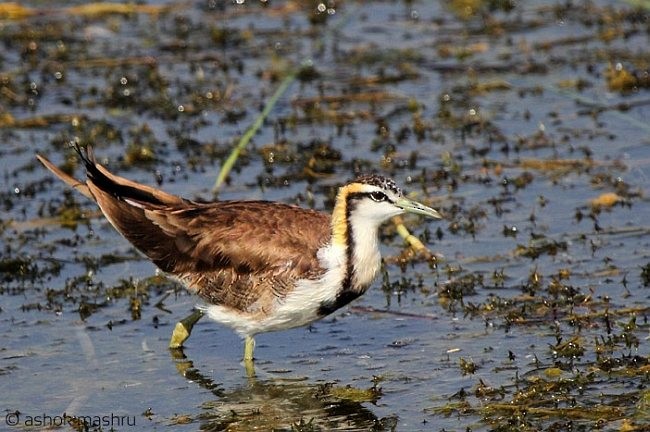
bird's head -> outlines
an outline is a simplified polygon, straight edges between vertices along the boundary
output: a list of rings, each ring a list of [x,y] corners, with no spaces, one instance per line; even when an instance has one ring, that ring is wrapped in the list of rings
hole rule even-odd
[[[376,175],[365,175],[358,178],[341,188],[337,200],[345,198],[348,204],[347,209],[348,215],[353,215],[380,224],[392,217],[405,213],[417,214],[437,219],[443,218],[439,212],[418,202],[405,197],[402,191],[392,179]]]
[[[439,212],[418,202],[405,197],[400,189],[393,180],[379,175],[364,175],[348,183],[340,188],[337,195],[333,218],[333,228],[340,233],[343,239],[348,222],[361,223],[370,227],[377,227],[392,217],[407,213],[417,214],[436,219],[442,218]]]

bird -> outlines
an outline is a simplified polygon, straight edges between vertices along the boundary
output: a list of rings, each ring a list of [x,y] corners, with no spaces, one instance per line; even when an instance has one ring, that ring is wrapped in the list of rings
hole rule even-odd
[[[366,292],[380,270],[379,227],[392,217],[406,212],[441,220],[442,215],[436,210],[406,197],[393,180],[376,174],[362,175],[338,188],[332,214],[285,203],[259,200],[221,200],[202,202],[186,199],[114,174],[96,161],[92,147],[74,145],[87,174],[84,181],[77,180],[40,155],[35,156],[54,175],[96,203],[107,220],[121,235],[165,273],[178,281],[204,301],[199,309],[202,314],[235,330],[245,341],[244,360],[253,362],[256,334],[305,326],[328,315],[351,302]]]

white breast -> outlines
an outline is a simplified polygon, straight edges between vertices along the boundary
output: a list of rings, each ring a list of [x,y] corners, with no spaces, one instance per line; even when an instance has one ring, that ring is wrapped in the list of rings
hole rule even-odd
[[[283,300],[279,300],[274,316],[267,318],[264,323],[269,329],[263,331],[269,331],[291,327],[296,327],[308,324],[319,318],[318,311],[322,304],[334,301],[345,277],[346,269],[345,247],[329,245],[319,251],[318,257],[323,267],[327,269],[321,278],[314,280],[302,280],[296,286]]]

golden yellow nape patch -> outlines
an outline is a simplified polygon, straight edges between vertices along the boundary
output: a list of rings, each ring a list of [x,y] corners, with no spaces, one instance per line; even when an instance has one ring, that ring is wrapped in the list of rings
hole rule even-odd
[[[333,210],[331,222],[332,236],[332,245],[344,246],[347,245],[347,219],[346,215],[347,211],[347,196],[350,192],[346,189],[351,185],[345,187],[340,189],[337,195],[335,205]]]
[[[332,243],[335,245],[345,246],[348,244],[347,221],[347,198],[350,194],[362,192],[368,192],[370,186],[360,183],[351,183],[341,188],[337,195],[334,209],[332,215]]]

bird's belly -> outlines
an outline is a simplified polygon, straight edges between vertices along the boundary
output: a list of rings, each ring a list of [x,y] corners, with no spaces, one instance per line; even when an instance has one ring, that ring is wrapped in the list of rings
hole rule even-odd
[[[319,313],[320,303],[314,299],[304,302],[299,301],[297,298],[292,298],[290,294],[282,303],[278,303],[273,309],[265,313],[261,313],[249,314],[236,311],[220,305],[210,305],[205,307],[204,310],[208,317],[232,328],[242,336],[251,336],[260,333],[283,330],[303,326],[323,317]]]
[[[301,281],[297,284],[295,289],[288,293],[284,299],[278,301],[273,311],[264,319],[259,324],[265,328],[260,331],[274,331],[303,326],[311,323],[323,317],[320,311],[323,304],[335,301],[340,288],[340,282],[334,284],[326,278],[312,281],[308,280]]]
[[[243,336],[247,335],[251,336],[259,333],[282,330],[306,325],[323,317],[322,310],[322,304],[331,304],[335,302],[341,286],[341,282],[344,276],[342,269],[332,269],[320,279],[314,280],[302,280],[298,282],[293,290],[289,291],[283,299],[277,299],[269,309],[248,313],[238,311],[219,305],[208,305],[204,309],[208,317],[232,328]]]
[[[258,309],[251,313],[237,311],[218,305],[211,305],[206,307],[206,312],[209,317],[232,328],[243,336],[247,335],[251,336],[259,333],[282,330],[303,326],[311,323],[338,309],[364,293],[374,278],[380,266],[380,259],[378,251],[373,251],[365,255],[360,268],[356,269],[353,284],[354,288],[343,283],[346,278],[345,257],[345,250],[332,246],[323,250],[320,257],[323,261],[323,267],[329,268],[320,278],[312,280],[308,279],[299,280],[293,289],[287,292],[285,297],[279,298],[269,307]]]

